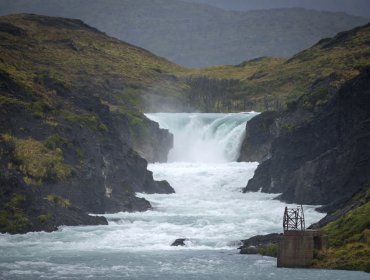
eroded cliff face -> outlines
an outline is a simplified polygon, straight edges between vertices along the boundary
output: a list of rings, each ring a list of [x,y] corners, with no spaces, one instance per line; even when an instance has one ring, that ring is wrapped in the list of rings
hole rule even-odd
[[[170,193],[175,191],[166,181],[155,182],[151,172],[147,170],[147,161],[132,149],[129,141],[130,129],[129,121],[125,115],[112,112],[109,107],[103,104],[100,99],[87,93],[49,86],[56,93],[55,98],[59,104],[56,108],[39,101],[28,104],[17,100],[27,100],[27,89],[13,80],[8,74],[1,74],[1,90],[6,94],[5,100],[0,105],[0,126],[1,162],[0,166],[1,182],[0,231],[16,233],[37,230],[55,230],[59,225],[107,224],[105,218],[90,216],[86,213],[108,213],[122,211],[143,211],[151,208],[150,203],[144,199],[136,197],[135,192],[158,193]]]
[[[167,162],[167,157],[169,152],[172,148],[174,139],[172,134],[166,129],[161,129],[156,122],[152,121],[145,117],[141,120],[140,124],[132,125],[131,132],[129,141],[133,148],[142,158],[146,159],[149,163],[162,162],[160,163]]]
[[[135,192],[158,193],[170,193],[174,191],[166,181],[158,182],[153,180],[152,173],[147,170],[147,162],[136,153],[119,135],[123,131],[117,132],[110,116],[108,109],[96,100],[90,98],[83,103],[92,106],[105,128],[96,130],[82,122],[70,123],[63,115],[56,117],[59,121],[56,126],[45,123],[17,105],[1,106],[1,131],[7,131],[1,138],[2,147],[1,151],[2,157],[1,171],[3,184],[2,189],[2,212],[6,219],[11,219],[12,209],[6,206],[17,196],[21,196],[24,203],[14,207],[21,210],[29,223],[19,232],[31,230],[51,230],[62,224],[68,225],[106,223],[105,219],[91,217],[84,213],[106,213],[122,211],[142,211],[147,210],[151,207],[149,202],[144,199],[136,197]],[[127,120],[115,118],[115,122],[121,122],[119,127],[128,131]],[[48,220],[43,225],[35,222],[43,217]],[[50,158],[43,158],[41,153],[50,154]],[[54,221],[50,226],[49,220]]]
[[[289,202],[308,204],[322,204],[327,205],[325,210],[333,209],[339,204],[349,199],[370,181],[370,90],[369,86],[370,76],[370,71],[368,67],[357,77],[349,81],[337,91],[333,91],[327,81],[320,81],[312,89],[315,93],[320,92],[327,95],[324,102],[317,102],[313,105],[310,98],[304,96],[292,107],[286,111],[276,115],[273,119],[264,117],[267,114],[262,114],[254,119],[255,125],[247,127],[247,135],[257,135],[260,130],[265,127],[268,135],[260,146],[250,141],[251,137],[246,139],[247,143],[244,143],[241,158],[248,159],[246,147],[254,146],[256,150],[254,158],[262,162],[257,169],[254,176],[248,183],[243,192],[262,190],[263,192],[280,193],[279,199]],[[331,75],[328,80],[335,79],[335,75]],[[253,133],[257,130],[257,134]]]
[[[139,139],[135,137],[136,124],[142,124],[140,131],[148,137],[147,149],[160,151],[150,156],[152,160],[164,159],[171,146],[168,141],[156,149],[163,139],[172,137],[168,132],[160,130],[158,126],[145,118],[138,108],[141,96],[140,91],[149,87],[153,81],[162,81],[169,71],[177,66],[144,50],[112,38],[78,20],[24,14],[0,18],[0,136],[0,232],[16,233],[37,230],[54,230],[61,225],[107,224],[105,218],[90,216],[86,213],[108,213],[122,211],[142,211],[150,209],[150,202],[136,196],[135,192],[158,193],[169,193],[174,191],[167,182],[155,182],[151,172],[147,170],[147,162],[133,148]]]
[[[278,125],[276,121],[279,113],[272,111],[266,111],[250,120],[246,125],[246,135],[244,139],[241,147],[241,151],[239,156],[238,161],[255,162],[261,162],[270,158],[271,156],[270,150],[272,141],[276,137],[279,132]]]

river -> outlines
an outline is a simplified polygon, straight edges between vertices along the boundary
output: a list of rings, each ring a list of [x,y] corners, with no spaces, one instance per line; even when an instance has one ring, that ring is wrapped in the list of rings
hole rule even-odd
[[[151,202],[153,210],[140,213],[118,213],[105,215],[109,222],[107,226],[61,227],[58,231],[50,233],[40,232],[21,235],[0,234],[0,279],[218,279],[357,279],[368,279],[368,275],[360,272],[300,269],[276,269],[276,259],[254,255],[240,255],[236,249],[239,240],[255,235],[282,231],[282,217],[285,204],[273,199],[277,195],[265,194],[260,192],[243,194],[241,190],[253,175],[258,163],[236,162],[243,137],[245,123],[257,113],[219,114],[179,114],[159,113],[146,115],[151,119],[158,122],[162,128],[168,128],[175,136],[174,148],[170,151],[168,163],[149,164],[149,169],[153,171],[155,179],[168,180],[175,190],[176,194],[137,194]],[[304,205],[306,225],[321,219],[324,215],[315,211],[315,207]],[[186,246],[182,247],[169,246],[176,238],[186,238]]]

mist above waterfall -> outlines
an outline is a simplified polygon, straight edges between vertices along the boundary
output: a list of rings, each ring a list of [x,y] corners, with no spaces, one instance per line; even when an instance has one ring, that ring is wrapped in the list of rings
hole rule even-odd
[[[31,233],[20,236],[7,235],[0,239],[0,250],[8,253],[0,256],[0,278],[13,279],[33,279],[58,277],[62,278],[137,279],[244,279],[247,274],[258,280],[266,279],[266,268],[273,274],[281,273],[278,279],[289,279],[289,275],[278,270],[274,259],[256,256],[248,257],[236,254],[235,249],[239,240],[256,235],[282,231],[282,215],[286,204],[273,198],[277,195],[258,192],[245,194],[240,191],[253,175],[258,163],[254,162],[233,162],[237,157],[244,134],[246,122],[257,113],[219,114],[199,114],[159,113],[146,115],[151,119],[158,122],[162,128],[168,128],[174,135],[175,145],[170,155],[170,162],[149,164],[148,169],[152,171],[155,180],[167,180],[177,192],[172,194],[136,194],[149,200],[153,207],[151,211],[130,213],[124,212],[104,215],[109,221],[109,226],[71,227],[64,227],[53,233]],[[307,225],[317,221],[326,214],[315,212],[315,206],[304,206]],[[174,247],[170,244],[177,238],[187,238],[186,246]],[[319,279],[350,279],[352,274],[343,276],[341,271],[340,274]],[[317,278],[313,269],[305,279]],[[351,279],[366,279],[356,273]],[[264,262],[264,273],[261,274],[260,262]]]
[[[235,161],[239,153],[241,143],[245,134],[245,126],[248,120],[249,120],[258,113],[251,112],[249,113],[235,113],[231,114],[211,113],[165,113],[147,114],[146,116],[154,121],[158,122],[161,128],[167,129],[174,134],[174,146],[169,155],[168,162],[207,162],[218,163]]]

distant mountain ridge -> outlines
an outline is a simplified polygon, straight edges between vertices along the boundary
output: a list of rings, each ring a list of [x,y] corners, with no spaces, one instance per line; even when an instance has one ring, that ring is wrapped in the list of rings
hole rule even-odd
[[[313,9],[322,11],[343,12],[353,15],[362,16],[370,19],[370,1],[366,0],[350,0],[352,1],[344,0],[306,0],[302,1],[292,0],[222,0],[182,0],[184,1],[196,3],[202,3],[211,5],[222,8],[226,10],[240,10],[244,11],[253,10],[266,9],[279,8],[283,8],[300,7],[308,9]]]
[[[333,36],[338,32],[352,28],[366,23],[366,19],[341,13],[320,12],[298,8],[263,10],[244,12],[238,12],[226,11],[212,6],[173,0],[129,0],[119,1],[115,0],[99,1],[78,0],[74,1],[39,0],[31,1],[14,0],[0,2],[0,13],[4,14],[24,12],[81,19],[90,25],[94,26],[110,35],[125,41],[144,48],[179,64],[190,67],[195,67],[225,64],[236,64],[242,61],[262,56],[269,56],[288,57],[304,49],[309,47],[321,38]]]

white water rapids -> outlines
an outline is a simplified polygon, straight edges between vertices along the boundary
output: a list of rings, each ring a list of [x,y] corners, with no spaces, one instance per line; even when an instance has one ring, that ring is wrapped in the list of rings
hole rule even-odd
[[[242,194],[241,190],[253,175],[258,163],[236,162],[245,131],[246,122],[257,114],[255,113],[222,114],[210,113],[179,113],[175,114],[163,113],[147,114],[147,117],[159,123],[161,128],[165,128],[174,134],[174,146],[169,155],[168,163],[162,164],[150,164],[149,169],[153,171],[156,180],[168,180],[177,193],[170,195],[141,195],[150,201],[155,209],[150,215],[147,231],[151,231],[156,237],[151,246],[157,246],[163,249],[171,249],[168,244],[177,238],[188,238],[187,249],[224,249],[234,247],[236,241],[258,234],[263,234],[282,231],[282,215],[286,204],[273,199],[277,194],[253,193]],[[307,224],[319,220],[324,215],[315,211],[313,206],[305,206]],[[136,214],[135,220],[139,220],[143,214],[146,218],[148,213]],[[132,216],[132,214],[121,214],[127,216]]]
[[[344,279],[367,279],[366,273],[317,270],[276,269],[276,259],[267,257],[239,255],[236,249],[238,241],[255,235],[282,231],[282,216],[285,204],[273,199],[275,195],[260,193],[240,193],[242,189],[253,175],[257,163],[240,163],[236,162],[246,123],[256,113],[222,114],[147,114],[150,119],[159,122],[160,126],[168,129],[175,135],[175,145],[169,156],[169,162],[162,164],[150,164],[149,169],[153,171],[155,179],[168,181],[174,187],[176,194],[137,194],[151,202],[153,210],[141,213],[120,213],[105,215],[109,221],[109,226],[61,227],[58,231],[50,233],[41,232],[22,235],[0,234],[0,279],[182,279]],[[318,220],[324,215],[315,211],[313,206],[305,206],[306,225]],[[178,238],[187,238],[186,247],[171,247],[171,243]]]

